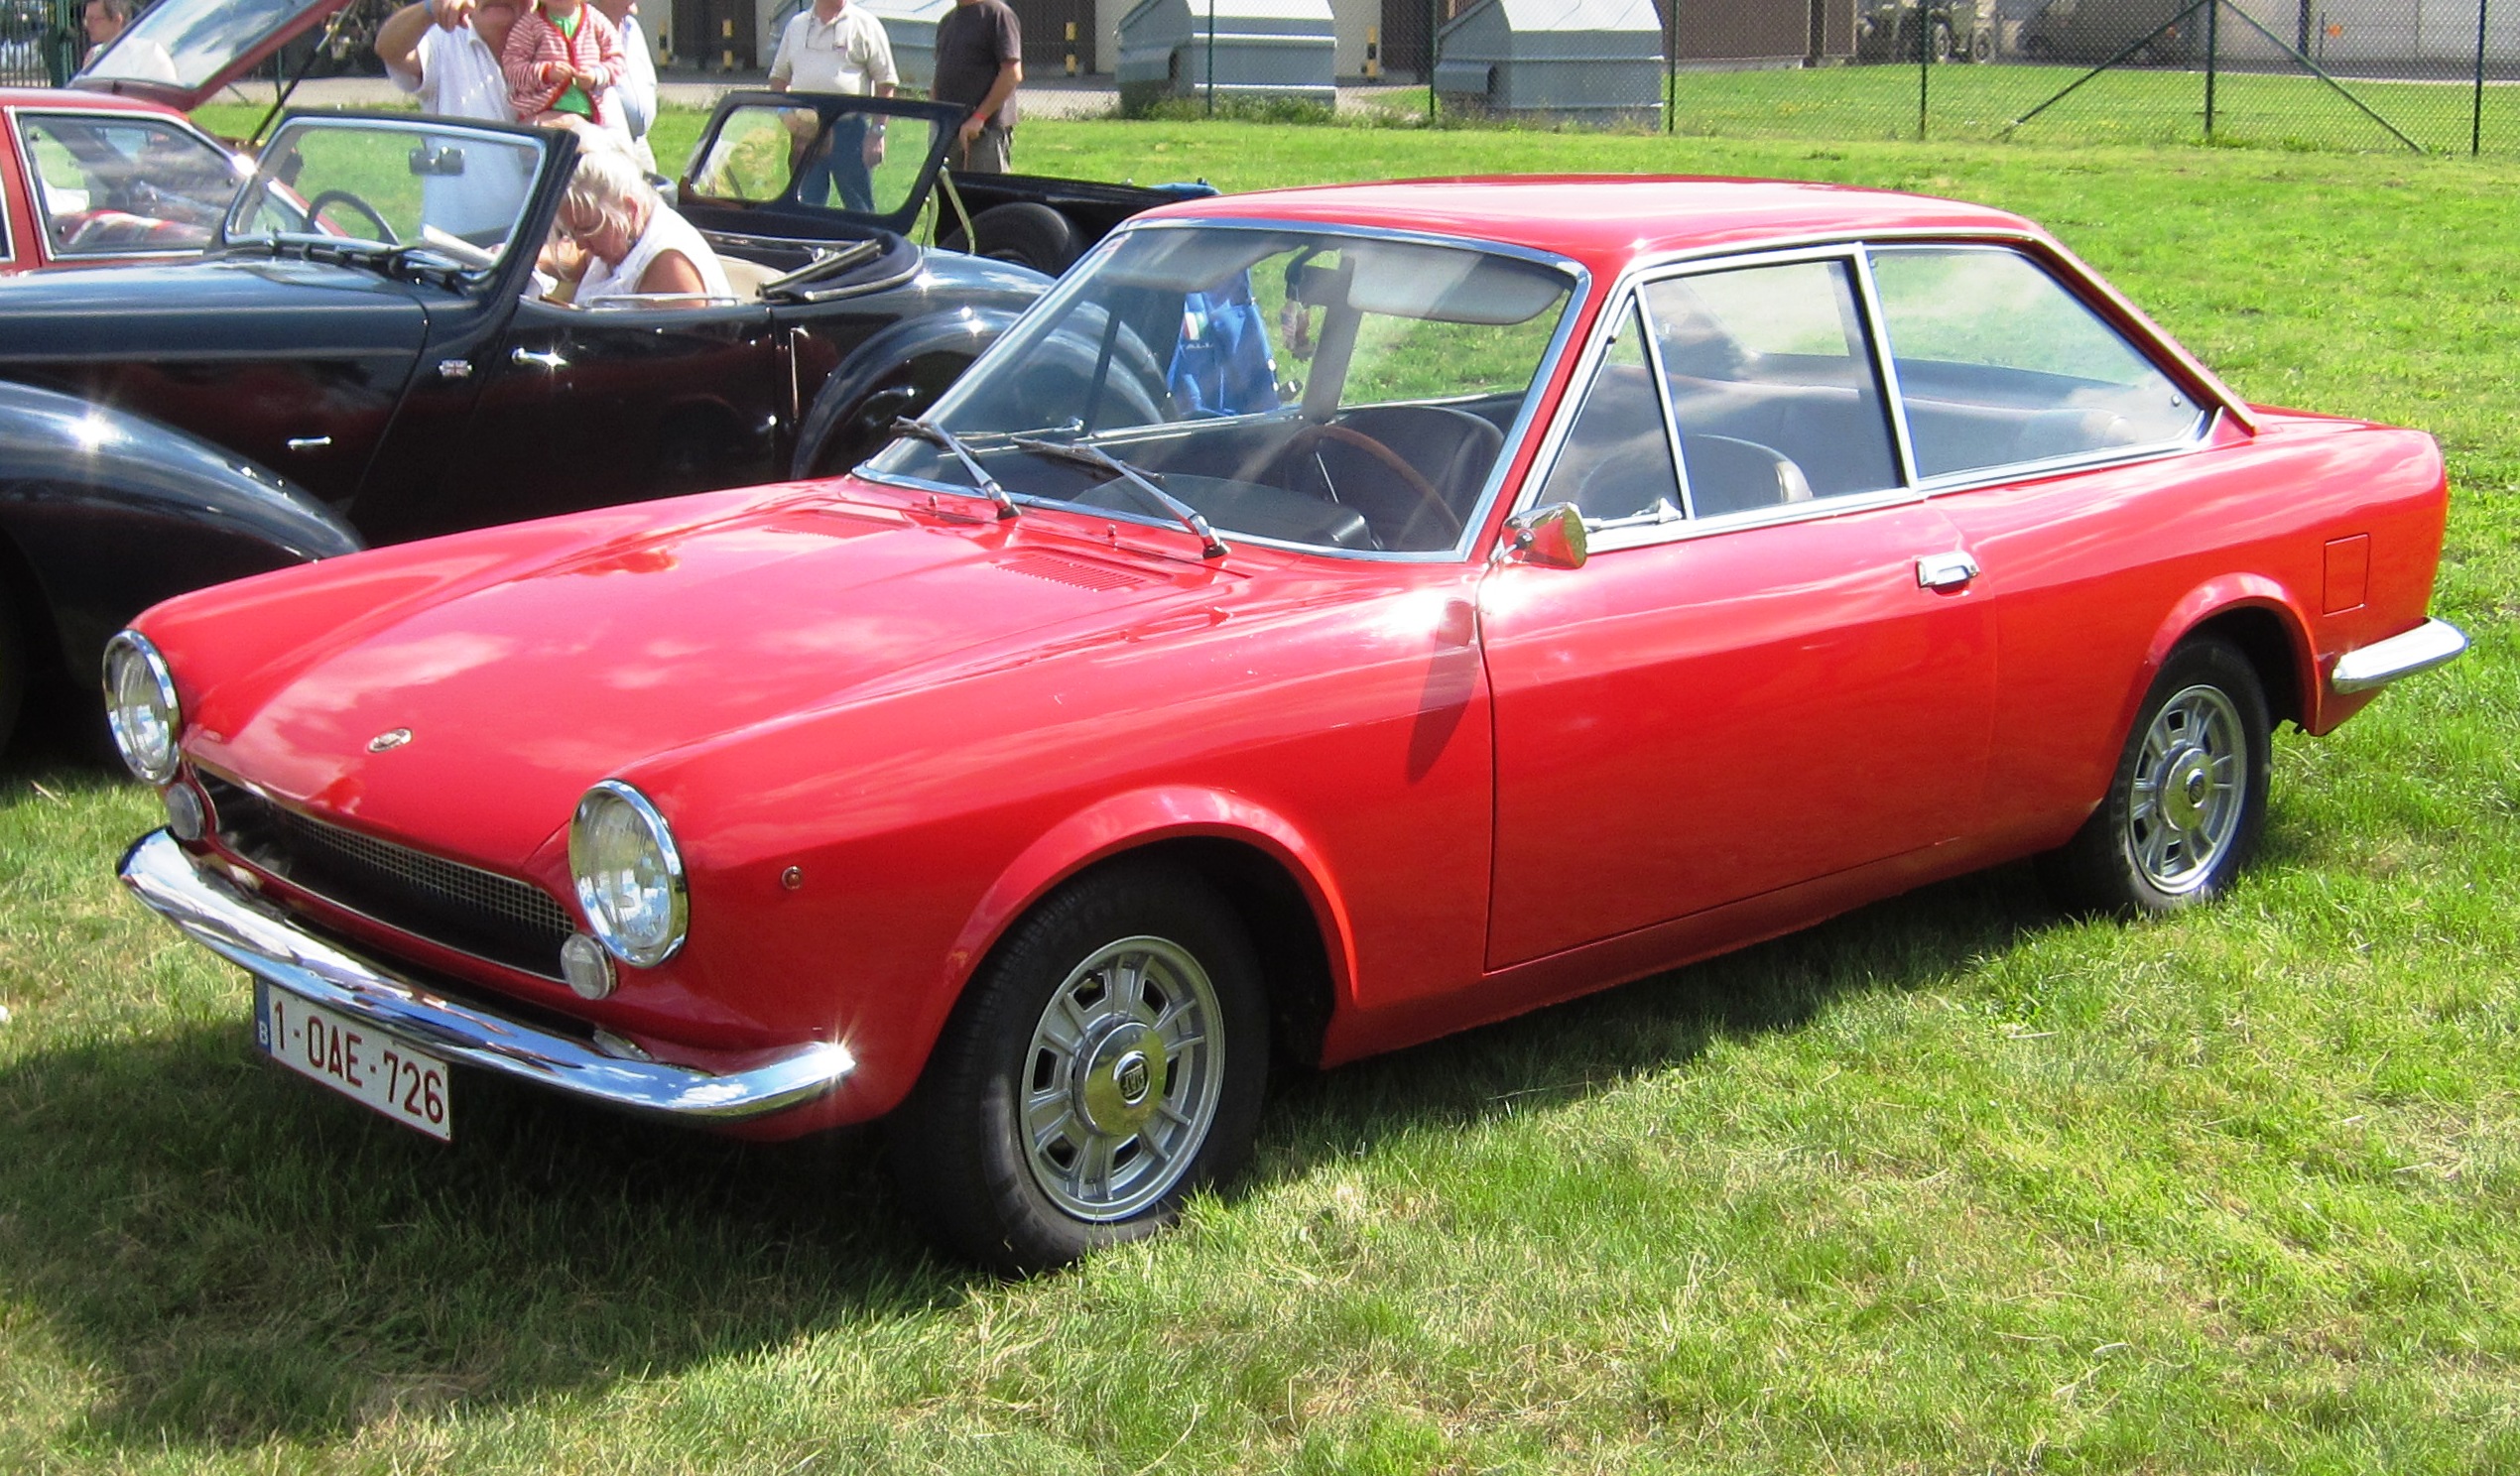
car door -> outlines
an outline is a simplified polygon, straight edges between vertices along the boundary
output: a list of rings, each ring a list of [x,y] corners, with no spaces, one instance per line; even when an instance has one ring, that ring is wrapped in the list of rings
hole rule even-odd
[[[769,481],[784,475],[795,422],[794,390],[780,332],[760,303],[693,308],[578,308],[529,299],[520,303],[502,341],[482,356],[482,387],[467,439],[463,474],[450,478],[441,510],[449,527],[476,526],[695,491]]]
[[[1821,252],[1678,273],[1642,284],[1606,320],[1587,383],[1526,506],[1571,501],[1584,512],[1596,552],[1575,570],[1502,561],[1482,586],[1482,636],[1495,702],[1497,822],[1488,966],[1496,969],[1968,834],[1980,811],[1994,680],[1989,620],[1968,588],[1957,530],[1909,488],[1854,254]]]
[[[2264,504],[2244,454],[2218,455],[2204,446],[2212,401],[2079,296],[2057,272],[2010,244],[1878,245],[1868,260],[1922,489],[1962,532],[1985,572],[1979,589],[1996,621],[2001,673],[1989,793],[1999,802],[1998,824],[2033,827],[2075,822],[2106,788],[2125,715],[2128,677],[2145,670],[2149,647],[2172,605],[2224,566],[2231,538]]]

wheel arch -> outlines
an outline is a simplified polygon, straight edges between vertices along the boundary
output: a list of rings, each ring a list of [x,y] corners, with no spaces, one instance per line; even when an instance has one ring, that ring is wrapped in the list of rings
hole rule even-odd
[[[999,308],[965,308],[923,314],[891,325],[864,341],[827,375],[800,424],[790,474],[801,479],[813,476],[824,442],[884,380],[923,361],[956,357],[966,367],[1017,319],[1018,313]]]
[[[1338,1001],[1353,995],[1353,931],[1340,891],[1324,860],[1296,825],[1245,799],[1203,790],[1163,789],[1137,792],[1102,801],[1046,832],[997,878],[968,919],[946,960],[946,1007],[939,1016],[940,1028],[1020,921],[1050,896],[1090,873],[1116,864],[1151,861],[1185,868],[1208,883],[1235,913],[1259,956],[1276,1032],[1284,1053],[1308,1064],[1318,1061],[1326,1027]]]
[[[2235,648],[2252,667],[2264,690],[2270,723],[2289,721],[2314,732],[2320,719],[2318,663],[2311,639],[2309,622],[2291,593],[2275,581],[2256,574],[2236,574],[2210,580],[2178,601],[2158,628],[2122,710],[2119,733],[2126,732],[2146,691],[2177,648],[2202,638],[2221,639]]]

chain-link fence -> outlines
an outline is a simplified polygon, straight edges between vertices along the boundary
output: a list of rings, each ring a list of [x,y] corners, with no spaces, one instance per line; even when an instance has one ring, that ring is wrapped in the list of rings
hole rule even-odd
[[[2297,147],[2466,152],[2520,150],[2520,0],[1431,0],[1432,88],[1384,104],[1538,124],[1583,122],[1693,134],[1835,139],[1882,137],[2081,142],[2226,141]]]

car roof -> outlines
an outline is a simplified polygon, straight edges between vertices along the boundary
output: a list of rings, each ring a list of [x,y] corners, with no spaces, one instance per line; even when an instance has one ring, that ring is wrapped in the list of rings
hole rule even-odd
[[[0,107],[63,109],[94,112],[135,112],[182,116],[176,109],[149,99],[74,88],[0,87]]]
[[[1191,201],[1150,212],[1139,219],[1239,218],[1303,221],[1424,232],[1519,245],[1571,257],[1600,272],[1640,257],[1683,251],[1740,247],[1771,241],[1900,232],[2042,233],[2024,218],[1985,206],[1900,192],[1807,182],[1692,177],[1588,176],[1521,176],[1434,179],[1280,189]]]

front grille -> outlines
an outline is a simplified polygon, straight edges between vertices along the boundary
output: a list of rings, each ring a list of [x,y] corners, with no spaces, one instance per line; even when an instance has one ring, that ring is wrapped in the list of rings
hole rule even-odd
[[[442,945],[546,977],[560,978],[560,948],[575,927],[569,914],[556,899],[533,885],[371,837],[289,810],[231,782],[203,773],[197,775],[211,801],[220,840],[244,860],[304,890],[377,922]]]

